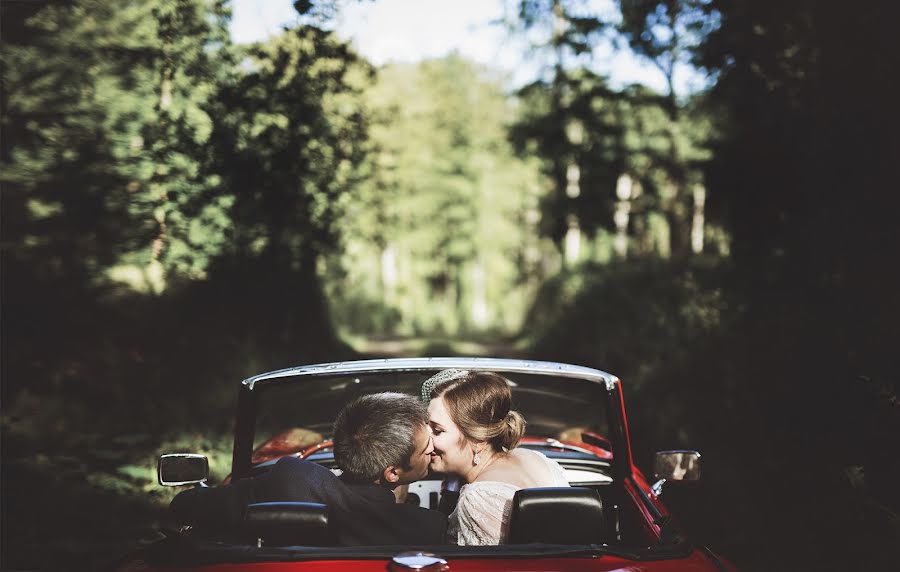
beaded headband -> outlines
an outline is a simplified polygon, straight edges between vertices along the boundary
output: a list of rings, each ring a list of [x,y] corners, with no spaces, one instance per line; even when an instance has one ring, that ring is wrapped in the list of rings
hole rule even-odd
[[[426,380],[422,385],[421,394],[422,400],[426,405],[430,401],[433,388],[440,383],[461,378],[469,374],[470,372],[466,370],[454,369],[447,369],[439,372]]]

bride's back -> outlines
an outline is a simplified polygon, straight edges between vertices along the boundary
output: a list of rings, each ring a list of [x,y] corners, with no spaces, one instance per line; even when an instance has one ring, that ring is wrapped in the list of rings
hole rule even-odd
[[[564,486],[568,484],[560,467],[540,453],[522,448],[516,448],[506,453],[502,453],[476,478],[474,482],[492,481],[506,483],[521,488],[527,488],[557,486]]]

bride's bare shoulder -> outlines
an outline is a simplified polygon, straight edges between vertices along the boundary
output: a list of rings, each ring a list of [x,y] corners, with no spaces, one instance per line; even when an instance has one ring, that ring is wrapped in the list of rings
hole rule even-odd
[[[517,448],[505,453],[488,467],[479,477],[478,481],[497,481],[507,483],[522,488],[536,486],[531,475],[540,473],[540,466],[544,464],[539,454],[528,450],[522,450]]]
[[[498,465],[500,466],[515,467],[529,466],[537,462],[540,462],[539,455],[532,451],[520,448],[516,448],[504,453],[503,452]]]
[[[545,463],[544,456],[538,452],[520,447],[518,447],[508,452],[508,455],[514,460],[519,463],[527,465]]]

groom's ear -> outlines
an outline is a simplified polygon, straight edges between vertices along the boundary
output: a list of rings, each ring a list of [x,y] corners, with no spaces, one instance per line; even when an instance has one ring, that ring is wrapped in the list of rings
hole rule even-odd
[[[393,484],[398,482],[400,478],[400,472],[395,466],[391,465],[384,469],[383,473],[383,477],[382,481],[385,483],[389,483]]]

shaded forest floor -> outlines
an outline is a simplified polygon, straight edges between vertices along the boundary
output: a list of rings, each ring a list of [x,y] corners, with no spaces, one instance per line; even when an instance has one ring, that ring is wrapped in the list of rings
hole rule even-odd
[[[567,361],[610,371],[623,378],[637,464],[648,469],[655,449],[696,448],[704,454],[704,477],[699,486],[667,489],[666,501],[696,538],[724,554],[743,570],[886,568],[900,560],[900,529],[895,454],[900,450],[895,378],[889,377],[891,356],[869,338],[847,343],[845,326],[835,328],[835,315],[775,304],[768,313],[750,312],[725,271],[701,266],[682,268],[654,265],[587,268],[547,283],[529,317],[528,337],[520,340],[373,339],[358,347],[362,354],[312,328],[272,328],[273,320],[247,328],[253,309],[225,323],[194,297],[169,311],[132,305],[72,319],[102,324],[80,339],[61,333],[56,352],[15,353],[17,367],[4,366],[2,496],[3,570],[88,569],[159,536],[159,527],[173,526],[164,510],[173,492],[154,485],[154,461],[161,451],[188,450],[207,453],[215,479],[229,473],[231,424],[235,383],[246,375],[289,365],[361,357],[429,355],[487,355]],[[37,381],[10,387],[7,376],[27,372]],[[141,332],[133,333],[134,319],[143,318]]]
[[[690,448],[702,452],[704,477],[696,486],[668,487],[664,499],[692,535],[732,559],[743,570],[835,570],[853,568],[892,568],[900,558],[900,496],[893,484],[899,464],[894,453],[900,449],[900,425],[895,358],[884,342],[895,328],[889,304],[873,300],[871,312],[825,293],[804,292],[799,299],[780,289],[764,303],[743,294],[737,277],[727,269],[699,264],[688,268],[652,264],[595,269],[560,278],[547,287],[529,323],[547,323],[531,344],[533,354],[545,359],[568,361],[612,371],[623,380],[636,464],[649,470],[655,450]],[[566,301],[564,293],[577,281],[577,293]]]

